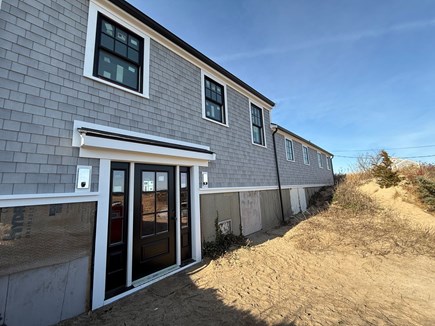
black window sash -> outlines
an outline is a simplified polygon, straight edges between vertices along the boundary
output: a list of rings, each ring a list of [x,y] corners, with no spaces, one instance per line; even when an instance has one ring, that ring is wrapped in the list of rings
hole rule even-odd
[[[251,109],[252,125],[257,128],[259,129],[260,137],[260,143],[254,142],[261,145],[264,145],[264,139],[263,124],[262,109],[252,104],[251,105]]]
[[[210,102],[216,105],[221,107],[221,113],[222,119],[221,121],[207,115],[207,112],[206,114],[207,118],[209,118],[218,122],[225,123],[226,119],[225,112],[225,104],[224,106],[225,100],[224,88],[223,86],[207,77],[205,77],[204,80],[204,90],[205,100]],[[211,97],[207,96],[207,94],[206,89],[210,90],[210,93],[216,92],[211,89],[211,87],[207,87],[206,83],[207,81],[211,84],[213,84],[221,89],[221,103],[212,99]]]
[[[113,83],[141,93],[143,92],[143,75],[142,71],[143,63],[143,46],[144,42],[143,38],[132,32],[122,27],[117,23],[100,13],[98,13],[97,24],[96,39],[94,55],[94,68],[93,66],[94,76],[107,80]],[[100,49],[115,56],[133,65],[137,68],[137,89],[131,87],[124,84],[111,79],[98,75],[99,55]],[[128,51],[126,56],[121,55],[116,52],[101,45],[101,36],[103,33],[106,35],[102,30],[101,25],[103,19],[112,24],[117,30],[118,28],[127,34],[127,44],[128,42],[128,36],[131,36],[135,38],[139,41],[139,46],[138,50],[139,54],[139,62],[136,62],[128,58]],[[116,35],[114,39],[116,43]],[[125,45],[129,48],[128,44]]]

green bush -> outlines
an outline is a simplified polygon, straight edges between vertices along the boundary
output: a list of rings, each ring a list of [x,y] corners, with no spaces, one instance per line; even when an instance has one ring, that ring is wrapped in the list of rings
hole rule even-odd
[[[387,188],[398,185],[401,180],[397,172],[392,170],[392,162],[387,152],[383,150],[378,154],[380,162],[373,165],[372,172],[373,176],[375,177],[377,182],[381,188]]]
[[[435,211],[435,182],[421,177],[417,178],[417,184],[419,195],[420,200],[425,204],[428,206],[429,210],[434,211]]]

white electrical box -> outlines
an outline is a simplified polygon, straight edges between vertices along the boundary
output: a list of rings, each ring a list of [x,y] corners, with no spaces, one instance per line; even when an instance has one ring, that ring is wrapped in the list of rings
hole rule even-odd
[[[92,167],[90,166],[77,166],[77,167],[76,190],[81,191],[90,191],[91,181],[92,171]]]

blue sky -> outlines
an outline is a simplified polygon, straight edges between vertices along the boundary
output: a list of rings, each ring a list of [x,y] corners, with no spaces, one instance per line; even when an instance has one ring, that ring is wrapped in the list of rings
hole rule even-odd
[[[273,121],[330,151],[337,156],[333,159],[335,172],[348,172],[356,160],[339,156],[355,157],[366,152],[356,150],[389,149],[391,155],[402,157],[434,155],[416,160],[435,163],[435,1],[431,0],[343,0],[339,1],[303,0],[222,0],[218,1],[196,0],[129,0],[132,4],[181,38],[275,102],[276,106],[272,113]]]

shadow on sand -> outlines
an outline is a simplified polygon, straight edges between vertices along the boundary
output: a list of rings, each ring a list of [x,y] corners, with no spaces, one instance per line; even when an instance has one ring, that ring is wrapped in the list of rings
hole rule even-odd
[[[61,322],[59,325],[134,325],[269,325],[266,322],[253,316],[249,310],[239,310],[223,303],[215,289],[200,289],[191,280],[189,276],[196,273],[207,266],[205,262],[194,266],[186,271],[169,277],[136,293],[88,314],[83,314],[77,317]],[[276,324],[277,325],[295,325],[292,321]]]

